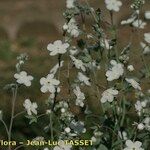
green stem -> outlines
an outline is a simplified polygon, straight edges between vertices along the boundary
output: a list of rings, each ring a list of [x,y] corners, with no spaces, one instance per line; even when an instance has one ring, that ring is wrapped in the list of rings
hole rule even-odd
[[[50,115],[50,129],[51,139],[53,142],[54,138],[53,127],[52,116],[52,112]],[[52,146],[51,149],[52,150]]]
[[[15,89],[12,90],[13,94],[12,104],[12,108],[11,115],[10,124],[8,132],[8,141],[11,141],[12,133],[12,128],[14,119],[15,105],[17,94],[18,85],[16,85]],[[10,144],[8,149],[11,150],[11,146]]]
[[[125,116],[126,112],[125,105],[125,99],[124,96],[122,101],[123,103],[123,112],[120,125],[122,127],[124,123]]]
[[[25,111],[22,111],[20,112],[13,116],[15,117],[13,117],[14,119],[20,115],[25,113]]]
[[[5,128],[7,135],[8,137],[9,135],[9,133],[8,128],[4,120],[1,119],[0,121],[2,122]]]

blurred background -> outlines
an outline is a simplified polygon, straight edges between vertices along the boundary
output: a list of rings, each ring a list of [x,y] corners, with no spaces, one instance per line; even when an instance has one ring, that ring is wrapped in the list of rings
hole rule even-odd
[[[29,60],[25,66],[24,70],[35,77],[32,87],[26,88],[22,86],[19,92],[17,99],[16,113],[21,111],[23,108],[22,104],[26,98],[30,98],[32,101],[36,101],[40,107],[39,109],[45,109],[45,101],[48,95],[40,93],[39,79],[43,76],[47,75],[52,66],[55,64],[55,58],[50,57],[46,48],[48,43],[52,42],[58,39],[62,39],[62,26],[65,21],[63,17],[63,13],[65,10],[66,3],[65,0],[0,0],[0,110],[3,110],[6,122],[9,121],[11,105],[10,106],[12,93],[12,92],[3,90],[3,87],[7,84],[11,83],[16,80],[14,80],[13,76],[15,72],[16,57],[22,53],[27,53],[29,56]],[[14,122],[13,133],[13,137],[23,138],[24,139],[28,138],[32,138],[37,135],[37,132],[40,137],[43,133],[42,128],[45,122],[41,122],[37,125],[32,125],[30,129],[28,127],[28,120],[24,118],[20,117]],[[123,0],[123,5],[120,12],[114,14],[115,23],[118,27],[119,31],[119,43],[122,48],[128,44],[129,36],[130,38],[131,28],[129,27],[120,26],[121,20],[127,19],[131,12],[130,6],[131,2],[130,0]],[[134,66],[137,71],[137,73],[141,66],[142,65],[138,63],[139,59],[139,55],[138,51],[139,47],[138,43],[139,44],[136,33],[133,39],[134,43],[133,54],[132,53],[133,60],[130,61]],[[102,15],[106,18],[106,22],[110,23],[110,17],[108,12],[105,7],[104,0],[89,0],[92,7],[96,8],[100,8],[102,11]],[[143,33],[149,32],[149,21],[145,29],[141,31],[141,41],[143,38]],[[150,10],[150,1],[147,0],[148,4],[144,6],[142,19],[143,18],[145,10]],[[0,139],[5,137],[5,133],[0,123]],[[98,111],[96,103],[91,103],[92,109]],[[145,81],[146,84],[142,87],[147,88],[148,86],[147,81]],[[91,22],[91,19],[87,19],[87,24]],[[84,0],[78,0],[83,3],[84,3]]]

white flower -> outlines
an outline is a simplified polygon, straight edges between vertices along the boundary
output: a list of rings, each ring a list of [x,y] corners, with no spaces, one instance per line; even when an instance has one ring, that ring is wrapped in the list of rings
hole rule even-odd
[[[141,147],[142,145],[143,144],[139,141],[132,142],[131,140],[127,140],[125,144],[126,144],[126,148],[123,149],[126,150],[145,150]]]
[[[137,125],[137,129],[142,130],[145,128],[145,127],[143,123],[140,123]]]
[[[131,85],[134,89],[141,90],[140,84],[136,81],[133,79],[126,78],[125,80]]]
[[[142,101],[144,102],[138,101],[135,103],[135,108],[139,115],[141,114],[141,110],[142,112],[145,107],[146,107],[147,101]]]
[[[63,29],[67,31],[70,35],[74,37],[78,37],[80,33],[79,34],[79,30],[77,24],[75,20],[75,18],[71,18],[69,22],[67,24],[65,23],[63,27]]]
[[[149,33],[145,33],[144,36],[144,40],[148,43],[150,43],[150,31]]]
[[[37,115],[37,110],[36,110],[38,106],[37,107],[37,103],[33,102],[33,103],[28,99],[27,98],[23,104],[23,106],[24,106],[26,110],[28,115],[32,115],[32,113],[36,115]]]
[[[44,148],[44,150],[50,150],[48,148]]]
[[[127,69],[131,72],[135,70],[134,69],[133,65],[128,65]]]
[[[150,47],[145,44],[146,43],[141,42],[140,44],[143,49],[143,54],[149,54],[150,52]]]
[[[77,69],[81,69],[82,71],[86,71],[86,69],[83,62],[81,60],[77,59],[73,56],[70,55],[71,58],[74,64]]]
[[[143,22],[141,19],[137,20],[139,19],[135,20],[132,24],[133,26],[137,28],[144,29],[144,28],[146,24],[146,22]]]
[[[58,40],[56,41],[52,44],[53,43],[48,44],[47,48],[50,52],[50,55],[53,56],[58,54],[62,54],[66,53],[67,49],[69,46],[69,44],[67,43],[62,43],[62,41]]]
[[[105,90],[102,94],[101,102],[104,103],[108,101],[108,102],[112,102],[114,99],[117,94],[118,96],[118,90],[116,90],[112,88]]]
[[[133,126],[134,124],[136,126],[138,130],[142,130],[146,127],[145,126],[142,122],[140,123],[134,122]]]
[[[66,145],[64,141],[58,141],[59,143],[59,145],[54,147],[54,149],[52,150],[71,150],[72,146],[72,145],[67,144]]]
[[[49,92],[54,93],[55,93],[56,90],[56,88],[58,93],[60,90],[60,89],[61,88],[57,87],[60,83],[60,81],[55,79],[54,78],[54,74],[48,74],[46,78],[44,77],[43,76],[40,80],[40,84],[42,85],[41,90],[44,94],[45,93],[49,91]]]
[[[74,8],[76,6],[74,4],[75,0],[66,0],[66,7],[70,9],[70,8]]]
[[[73,91],[77,98],[76,101],[76,105],[79,106],[83,107],[84,106],[84,102],[83,102],[85,98],[85,97],[84,93],[82,93],[79,86],[76,86],[76,87]]]
[[[17,80],[17,83],[22,84],[24,84],[26,86],[31,86],[31,82],[33,79],[34,78],[30,75],[26,75],[28,74],[24,71],[22,71],[19,73],[14,74],[14,78],[18,79]]]
[[[146,19],[150,19],[150,11],[146,11],[145,13],[145,17]]]
[[[115,60],[111,60],[111,62],[110,62],[112,66],[113,67],[109,69],[106,73],[107,79],[108,81],[112,81],[116,79],[120,79],[118,78],[123,75],[124,71],[123,66],[121,63],[117,63]]]
[[[122,2],[118,0],[105,0],[106,8],[111,11],[114,11],[118,12],[119,11],[121,6],[122,6]]]
[[[61,112],[64,113],[66,110],[63,108],[61,108]]]
[[[82,73],[80,72],[79,71],[78,76],[79,81],[80,81],[89,86],[91,85],[90,80],[89,82],[90,79]]]
[[[66,129],[65,127],[65,132],[68,133],[70,133],[71,130],[68,126]]]
[[[50,70],[50,74],[54,74],[55,75],[59,68],[60,67],[64,66],[63,65],[64,61],[62,61],[61,60],[60,65],[59,67],[59,63],[58,63]]]

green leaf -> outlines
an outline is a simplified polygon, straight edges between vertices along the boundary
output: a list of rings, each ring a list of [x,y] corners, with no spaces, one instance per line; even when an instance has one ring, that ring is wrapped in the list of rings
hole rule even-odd
[[[29,119],[30,119],[29,124],[36,123],[37,123],[37,117],[32,115],[30,116],[29,115],[25,117]]]
[[[30,120],[29,124],[36,123],[37,123],[37,118],[34,118]]]
[[[81,58],[84,63],[88,63],[91,62],[92,59],[90,55],[86,53],[83,57],[82,55]]]

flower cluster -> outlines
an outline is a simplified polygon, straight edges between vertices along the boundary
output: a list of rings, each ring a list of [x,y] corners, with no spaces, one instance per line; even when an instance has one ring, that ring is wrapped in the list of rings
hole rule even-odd
[[[69,22],[64,24],[63,29],[63,30],[67,31],[70,35],[74,37],[78,37],[80,33],[76,22],[75,19],[76,18],[71,18]]]
[[[25,117],[29,119],[29,124],[33,123],[38,123],[38,121],[43,119],[41,131],[43,130],[45,137],[38,136],[31,141],[45,141],[47,136],[52,141],[59,141],[60,144],[49,147],[45,147],[44,150],[71,150],[75,149],[84,150],[116,150],[120,149],[125,150],[145,150],[149,148],[150,115],[149,111],[150,101],[150,90],[147,82],[150,76],[150,71],[148,61],[148,55],[150,52],[150,33],[144,30],[144,34],[140,35],[146,25],[150,15],[149,11],[141,11],[142,6],[146,3],[144,0],[134,0],[131,5],[132,13],[126,20],[122,20],[120,25],[114,21],[115,17],[114,13],[121,12],[121,6],[126,2],[119,0],[104,0],[106,8],[109,12],[111,23],[105,23],[103,13],[100,9],[94,10],[87,1],[82,1],[83,4],[75,0],[66,0],[66,5],[67,9],[64,15],[66,22],[63,26],[63,40],[57,40],[48,44],[47,49],[50,55],[55,61],[49,64],[55,64],[50,67],[46,76],[40,77],[40,81],[37,82],[40,87],[40,93],[42,98],[46,98],[44,110],[40,108],[37,102],[33,102],[29,99],[25,99],[23,103],[24,110],[15,115],[15,106],[17,99],[17,92],[23,85],[30,87],[33,77],[21,68],[28,57],[24,54],[18,57],[18,62],[16,66],[16,72],[14,75],[16,82],[7,85],[5,89],[11,89],[12,93],[12,111],[10,121],[10,130],[4,121],[4,115],[2,110],[0,110],[0,120],[4,125],[8,134],[8,139],[11,139],[11,134],[14,118],[21,114],[26,113]],[[127,46],[125,41],[122,47],[118,26],[125,28],[129,24],[132,30]],[[88,139],[92,141],[92,145],[87,146],[83,145],[76,147],[76,145],[65,144],[64,140],[81,139]],[[134,48],[134,38],[137,36],[138,41],[136,46],[141,50],[132,55]],[[89,17],[92,21],[87,26]],[[138,57],[134,59],[131,57],[137,54]],[[144,20],[141,16],[145,16]],[[143,40],[140,40],[143,35]],[[136,63],[138,61],[138,67]]]

